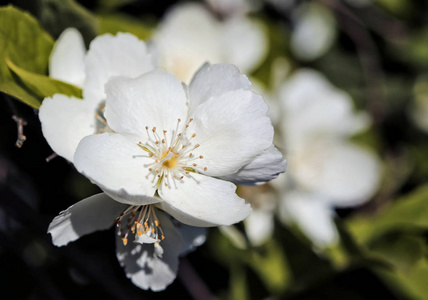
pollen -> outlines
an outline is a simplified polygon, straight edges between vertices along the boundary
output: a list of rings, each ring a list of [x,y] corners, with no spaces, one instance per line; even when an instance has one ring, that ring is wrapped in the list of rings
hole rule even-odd
[[[120,235],[123,245],[127,246],[128,240],[128,236],[131,232],[135,237],[136,240],[144,234],[153,240],[149,243],[157,243],[166,238],[162,229],[159,221],[156,214],[156,208],[152,205],[144,205],[142,206],[130,206],[122,212],[120,216],[116,218],[114,222],[118,228],[118,235]],[[127,218],[127,222],[122,222],[123,218]]]
[[[148,172],[146,178],[152,181],[153,186],[157,189],[169,188],[169,189],[178,187],[177,183],[203,171],[207,171],[207,167],[203,165],[201,161],[204,156],[199,153],[200,144],[197,143],[197,133],[194,132],[194,126],[193,119],[189,118],[183,125],[182,119],[177,119],[176,128],[165,128],[149,126],[145,126],[146,132],[145,143],[141,142],[137,145],[146,152],[143,156],[152,159],[152,162],[144,165]]]

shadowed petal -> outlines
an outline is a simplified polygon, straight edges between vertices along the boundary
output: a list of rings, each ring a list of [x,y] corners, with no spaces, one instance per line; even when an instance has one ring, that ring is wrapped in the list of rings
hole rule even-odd
[[[48,231],[52,236],[53,245],[62,246],[66,245],[70,242],[76,240],[82,236],[91,233],[95,231],[108,229],[112,226],[114,221],[127,206],[115,201],[103,193],[100,193],[80,201],[59,214],[49,225]]]
[[[170,219],[163,213],[158,210],[157,214],[166,238],[158,244],[162,249],[157,248],[152,244],[128,243],[125,247],[119,235],[116,240],[116,247],[117,257],[120,263],[124,267],[127,277],[137,286],[145,290],[150,289],[154,291],[159,291],[163,290],[175,279],[178,268],[178,257],[184,248],[185,243],[179,231],[175,228]]]

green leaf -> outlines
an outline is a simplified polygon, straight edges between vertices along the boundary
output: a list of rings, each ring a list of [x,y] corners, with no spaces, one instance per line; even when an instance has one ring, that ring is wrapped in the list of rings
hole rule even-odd
[[[278,294],[284,291],[290,283],[291,275],[289,271],[289,267],[286,261],[283,250],[279,244],[274,240],[270,240],[257,251],[253,251],[251,258],[247,262],[258,275],[268,289],[274,294]]]
[[[329,261],[323,257],[319,256],[313,249],[311,244],[295,235],[289,228],[283,226],[282,224],[276,223],[275,228],[275,239],[279,241],[281,246],[284,250],[287,264],[290,269],[292,283],[290,286],[290,290],[299,291],[319,281],[327,276],[331,276],[334,272],[333,267]]]
[[[51,96],[57,93],[63,94],[80,98],[82,97],[82,93],[81,89],[73,85],[42,75],[30,72],[18,67],[9,60],[6,59],[6,62],[9,68],[17,75],[24,85],[38,96],[42,98]]]
[[[392,233],[384,236],[380,239],[376,240],[369,248],[371,252],[371,255],[377,255],[395,267],[405,272],[410,270],[418,261],[422,259],[426,250],[425,240],[421,237],[413,234],[409,235],[398,233]]]
[[[107,33],[115,34],[119,32],[128,32],[133,34],[139,38],[143,40],[147,40],[152,37],[154,26],[141,22],[139,19],[133,18],[128,15],[115,14],[113,15],[104,15],[99,17],[100,27],[100,34]]]
[[[110,12],[114,11],[121,7],[131,4],[137,1],[138,0],[102,0],[104,1],[99,1],[97,4],[97,10],[99,13],[103,13]]]
[[[368,216],[353,218],[346,224],[349,230],[359,244],[367,244],[377,238],[388,232],[421,229],[428,230],[428,185],[424,185],[409,195],[404,196],[398,199],[391,205],[383,210],[380,214],[373,216]]]
[[[43,0],[43,6],[40,20],[43,25],[54,37],[58,37],[66,28],[73,27],[79,30],[83,37],[87,46],[98,33],[98,22],[95,16],[85,8],[73,0]]]
[[[37,74],[46,74],[48,65],[49,56],[54,43],[53,39],[42,29],[37,21],[30,15],[11,6],[0,7],[0,58],[0,90],[35,108],[40,106],[41,99],[25,87],[16,82],[4,59],[8,59],[11,61],[18,62],[21,67],[30,72]]]
[[[78,29],[84,38],[86,45],[89,45],[90,41],[98,34],[98,23],[96,17],[91,12],[74,0],[33,0],[29,1],[25,0],[12,0],[9,2],[13,5],[31,13],[34,17],[38,19],[42,26],[48,32],[55,38],[58,38],[59,36],[66,28],[71,27]]]
[[[243,266],[235,263],[230,266],[230,294],[229,299],[238,300],[242,300],[249,299],[248,287],[247,283],[245,270]]]
[[[380,276],[382,276],[387,285],[388,285],[394,290],[398,293],[403,295],[406,297],[400,299],[426,299],[428,292],[427,277],[428,279],[428,263],[427,259],[421,259],[411,270],[404,272],[396,272],[389,270],[385,269],[381,269],[377,271]]]

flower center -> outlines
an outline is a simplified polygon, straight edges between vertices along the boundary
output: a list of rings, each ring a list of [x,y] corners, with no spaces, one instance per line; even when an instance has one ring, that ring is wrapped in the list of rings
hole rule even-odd
[[[145,157],[150,157],[153,161],[145,165],[149,172],[146,178],[151,179],[157,190],[162,184],[166,187],[176,184],[176,181],[184,180],[184,177],[191,177],[190,173],[198,173],[207,171],[207,167],[201,167],[198,161],[202,160],[204,156],[194,154],[194,151],[201,146],[193,141],[196,136],[196,133],[191,134],[189,127],[194,119],[189,120],[180,133],[179,131],[181,120],[178,119],[176,129],[172,131],[172,135],[168,138],[166,129],[160,134],[155,126],[151,130],[146,125],[147,143],[138,142],[138,146],[149,154]]]
[[[167,151],[162,154],[161,161],[165,158],[167,159],[161,164],[165,167],[170,169],[175,167],[178,161],[177,157],[177,153],[174,153],[173,150],[169,150],[171,151]]]
[[[118,234],[121,238],[124,245],[127,245],[129,232],[135,235],[135,241],[141,243],[152,243],[157,244],[166,237],[165,236],[160,225],[160,223],[156,215],[155,208],[153,205],[144,205],[142,206],[130,206],[120,214],[120,215],[114,222],[118,228]]]

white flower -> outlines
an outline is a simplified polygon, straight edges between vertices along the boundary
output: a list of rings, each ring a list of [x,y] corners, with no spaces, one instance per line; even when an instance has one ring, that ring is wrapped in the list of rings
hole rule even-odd
[[[105,97],[104,86],[111,76],[121,76],[136,77],[154,68],[151,55],[149,54],[145,43],[139,40],[133,35],[125,33],[120,33],[115,36],[108,34],[97,37],[91,42],[89,51],[85,54],[85,49],[81,35],[76,29],[69,28],[61,35],[55,46],[50,59],[50,76],[76,85],[83,89],[83,100],[58,94],[43,100],[39,113],[39,117],[41,121],[43,133],[52,149],[59,155],[72,162],[75,150],[82,137],[98,132],[108,131],[103,115]]]
[[[247,73],[257,67],[265,55],[267,48],[266,37],[258,24],[243,16],[239,16],[219,22],[203,5],[192,3],[187,3],[175,7],[169,11],[155,33],[153,39],[158,55],[159,62],[161,67],[174,74],[182,81],[188,83],[194,74],[205,62],[216,63],[230,63],[236,65],[242,73]]]
[[[280,95],[280,99],[283,106],[284,120],[281,128],[288,158],[288,174],[276,180],[275,185],[280,185],[283,195],[280,209],[281,215],[286,221],[297,223],[304,232],[319,246],[326,246],[337,240],[337,234],[333,221],[335,207],[350,207],[359,205],[369,200],[378,189],[380,177],[380,165],[376,156],[368,150],[349,141],[349,137],[367,127],[369,118],[364,114],[354,114],[352,106],[352,101],[348,95],[332,86],[321,74],[310,70],[302,70],[295,73],[291,79],[283,85]]]
[[[261,6],[262,3],[261,0],[204,0],[210,7],[213,11],[222,16],[231,17],[242,15],[249,13],[249,12],[258,10]]]
[[[249,184],[264,182],[274,178],[286,168],[281,155],[272,144],[273,130],[270,120],[266,115],[268,108],[262,98],[249,90],[250,82],[232,65],[211,65],[206,64],[197,73],[188,88],[171,74],[161,70],[155,70],[135,79],[115,78],[109,81],[106,86],[107,95],[105,117],[110,127],[114,132],[88,136],[80,142],[74,158],[76,168],[99,186],[111,197],[120,202],[132,205],[146,205],[155,204],[183,223],[195,226],[229,225],[243,220],[251,211],[251,207],[235,194],[235,185],[226,180]]]
[[[291,37],[291,49],[298,58],[308,61],[316,59],[326,53],[330,48],[336,37],[336,24],[333,13],[323,6],[316,3],[311,3],[307,2],[299,7],[294,17],[294,26]]]
[[[175,279],[178,267],[178,258],[194,248],[204,243],[205,239],[205,228],[190,227],[179,223],[169,217],[164,213],[151,206],[146,207],[146,212],[140,207],[131,207],[113,200],[105,194],[101,193],[82,200],[61,213],[50,223],[49,232],[52,236],[53,242],[56,246],[62,246],[83,236],[98,230],[104,230],[112,227],[115,220],[117,227],[116,251],[118,260],[133,283],[141,288],[156,291],[163,290]],[[139,239],[134,243],[129,243],[125,240],[128,233],[127,226],[133,227],[130,231],[136,232]],[[147,225],[148,231],[143,233],[144,225],[138,229],[135,221],[139,216]],[[158,244],[163,238],[162,247]],[[150,229],[154,229],[153,234]]]

